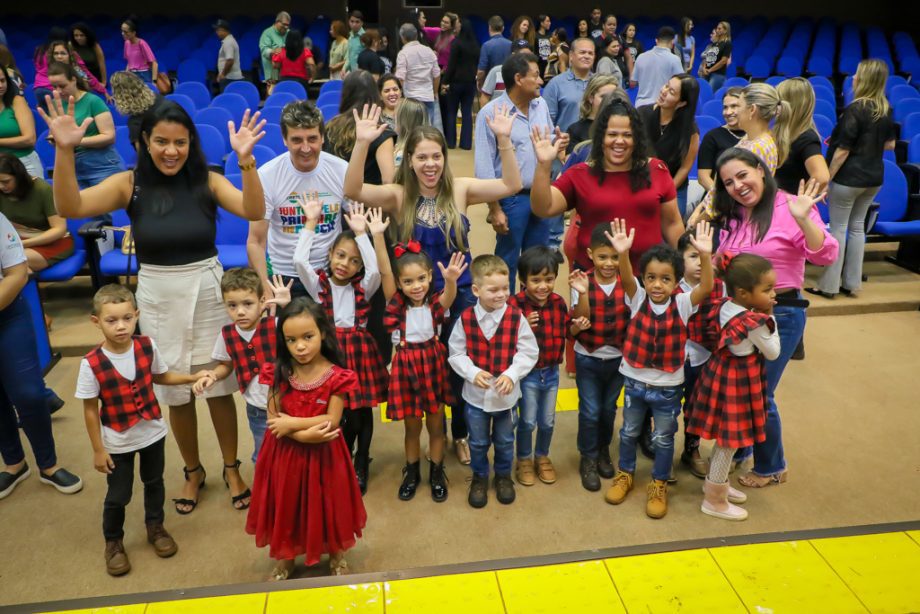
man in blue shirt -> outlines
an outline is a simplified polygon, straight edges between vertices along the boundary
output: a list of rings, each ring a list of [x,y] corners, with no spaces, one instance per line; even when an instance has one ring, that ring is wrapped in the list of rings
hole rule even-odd
[[[544,90],[543,95],[555,125],[566,133],[570,125],[579,119],[580,105],[588,82],[593,75],[592,71],[595,55],[595,42],[589,38],[577,38],[571,45],[569,70],[553,78]]]
[[[659,30],[656,40],[656,46],[637,57],[630,82],[630,88],[639,87],[635,103],[637,107],[656,103],[660,90],[673,76],[684,72],[681,61],[673,51],[675,33],[673,29],[665,25]]]
[[[490,38],[482,45],[476,78],[477,82],[477,89],[481,90],[485,77],[492,67],[502,64],[511,53],[512,44],[510,40],[502,36],[504,25],[503,19],[499,16],[495,15],[488,20]]]

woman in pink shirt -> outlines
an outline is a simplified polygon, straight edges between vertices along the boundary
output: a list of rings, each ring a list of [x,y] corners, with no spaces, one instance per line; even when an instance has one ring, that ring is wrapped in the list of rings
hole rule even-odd
[[[121,24],[121,32],[124,39],[124,58],[127,63],[127,70],[136,74],[146,82],[155,83],[158,75],[158,63],[149,45],[137,35],[137,25],[133,18],[128,18]]]
[[[716,163],[714,207],[723,223],[719,252],[758,254],[770,261],[776,273],[776,304],[773,310],[781,343],[781,350],[778,359],[766,362],[767,395],[766,440],[753,447],[754,469],[738,479],[742,486],[759,488],[787,481],[787,472],[783,449],[781,423],[774,397],[781,376],[804,332],[807,302],[801,299],[800,291],[803,283],[806,260],[819,265],[826,265],[835,261],[839,248],[838,242],[827,232],[814,204],[825,197],[813,180],[801,183],[796,196],[778,190],[772,175],[759,157],[744,149],[732,148],[721,155]],[[738,461],[750,455],[750,449],[742,449],[735,457]]]

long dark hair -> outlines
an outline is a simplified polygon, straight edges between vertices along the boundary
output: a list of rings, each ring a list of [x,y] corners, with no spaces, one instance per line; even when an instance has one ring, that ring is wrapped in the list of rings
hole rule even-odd
[[[302,315],[306,315],[313,318],[322,336],[320,354],[331,363],[340,367],[345,367],[345,362],[337,341],[335,327],[322,306],[304,297],[296,297],[279,312],[277,325],[276,362],[273,393],[280,388],[280,384],[290,378],[294,370],[294,360],[288,349],[283,332],[285,323],[288,319]]]
[[[50,29],[46,40],[41,44],[36,47],[33,57],[34,63],[38,64],[43,56],[46,56],[53,42],[60,40],[68,40],[68,32],[63,27],[55,26]]]
[[[0,66],[0,72],[6,80],[7,86],[6,92],[2,95],[2,101],[5,108],[12,108],[16,95],[18,95],[19,90],[15,83],[10,78],[8,73],[1,64]]]
[[[688,26],[692,21],[692,19],[688,17],[683,17],[680,21],[680,29],[677,36],[678,41],[681,46],[686,46],[686,38],[688,34]]]
[[[676,135],[677,148],[673,151],[656,151],[656,155],[664,159],[669,167],[679,167],[689,150],[691,140],[695,132],[695,117],[699,94],[699,82],[689,74],[682,73],[670,77],[679,79],[681,83],[680,90],[680,102],[685,102],[684,106],[675,110],[669,130],[673,130]],[[656,107],[654,115],[656,121],[660,121],[661,109]],[[645,126],[648,131],[659,129],[659,125]]]
[[[643,122],[636,110],[630,103],[612,94],[608,94],[604,99],[596,116],[592,137],[592,144],[587,163],[591,169],[591,173],[598,177],[598,185],[602,185],[605,176],[604,163],[604,141],[609,120],[612,116],[621,116],[629,119],[633,137],[632,165],[629,172],[631,189],[634,193],[647,188],[651,185],[650,172],[648,166],[648,161],[650,146]]]
[[[95,32],[91,29],[89,25],[84,22],[76,22],[70,28],[69,42],[74,47],[84,47],[89,49],[93,49],[97,43],[97,38]],[[84,34],[86,38],[86,41],[85,45],[78,45],[73,34],[75,30],[78,30]]]
[[[382,107],[382,101],[377,83],[372,74],[365,70],[359,69],[348,74],[345,78],[343,83],[338,115],[326,124],[326,144],[330,152],[339,157],[347,160],[351,155],[356,139],[356,128],[352,109],[360,109],[365,105],[375,104]]]
[[[13,176],[15,183],[15,188],[8,196],[18,200],[24,199],[30,194],[33,188],[33,180],[24,165],[19,158],[11,154],[5,153],[0,153],[0,174],[5,174]]]
[[[300,58],[304,51],[304,41],[302,33],[294,28],[288,31],[285,41],[285,54],[289,61],[295,61]]]
[[[713,199],[713,205],[718,217],[723,221],[722,226],[730,236],[732,232],[732,221],[742,222],[742,207],[728,193],[721,176],[721,168],[730,161],[736,160],[741,162],[753,169],[762,169],[764,176],[764,189],[760,200],[751,210],[749,219],[756,230],[756,242],[761,242],[771,226],[777,191],[777,185],[772,175],[761,159],[753,153],[745,149],[734,147],[722,153],[717,159],[714,171],[715,183],[715,193]]]
[[[480,46],[471,22],[468,18],[463,18],[461,21],[461,28],[455,39],[455,43],[460,42],[469,49],[471,50],[475,49],[477,54],[479,52]]]

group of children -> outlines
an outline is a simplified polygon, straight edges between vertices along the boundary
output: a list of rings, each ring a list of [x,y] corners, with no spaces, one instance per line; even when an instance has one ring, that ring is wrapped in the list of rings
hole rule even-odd
[[[383,237],[390,223],[379,210],[356,205],[344,217],[350,229],[335,238],[326,269],[312,270],[307,262],[321,207],[312,199],[304,206],[306,221],[295,254],[296,271],[310,297],[293,298],[279,277],[270,282],[273,299],[266,301],[258,274],[246,268],[226,271],[221,285],[230,320],[214,343],[216,368],[186,376],[166,371],[152,339],[134,335],[137,311],[132,294],[120,285],[105,286],[95,295],[93,317],[105,341],[82,362],[77,396],[83,398],[96,469],[109,475],[104,511],[107,571],[117,576],[131,569],[121,541],[125,507],[130,499],[134,453],[139,453],[149,540],[160,556],[172,556],[178,547],[163,527],[163,445],[166,429],[151,385],[193,383],[196,394],[234,373],[246,404],[257,460],[246,529],[276,562],[270,579],[287,579],[299,554],[311,565],[328,553],[332,573],[346,573],[344,555],[364,530],[367,515],[361,498],[366,489],[374,406],[386,400],[386,416],[404,422],[406,463],[398,498],[411,500],[421,480],[420,441],[423,420],[429,435],[429,483],[433,501],[445,501],[448,491],[444,470],[444,406],[463,407],[469,430],[472,476],[468,502],[475,509],[487,505],[491,473],[498,502],[508,504],[516,499],[511,469],[517,456],[516,480],[523,485],[556,482],[555,470],[549,456],[565,339],[574,338],[579,399],[578,444],[582,485],[593,492],[601,489],[600,477],[614,479],[604,498],[613,505],[623,502],[634,485],[637,441],[647,414],[653,417],[654,466],[647,490],[647,515],[656,519],[665,516],[677,420],[683,407],[687,436],[716,440],[704,488],[703,512],[723,519],[742,520],[744,495],[727,484],[733,450],[764,440],[764,360],[776,357],[780,345],[772,317],[775,275],[766,259],[751,255],[721,258],[722,281],[713,279],[711,228],[703,222],[681,239],[679,250],[659,245],[642,254],[638,279],[628,258],[634,233],[622,219],[595,228],[588,253],[594,269],[571,272],[572,308],[554,290],[560,259],[556,252],[542,245],[523,252],[518,266],[521,291],[512,296],[507,263],[495,255],[477,256],[470,266],[476,304],[460,314],[445,349],[438,332],[457,294],[457,281],[468,266],[462,253],[438,265],[445,282],[442,292],[433,292],[434,265],[416,242],[395,245],[392,258]],[[394,356],[383,357],[367,329],[369,297],[380,288],[388,302],[383,322],[394,338]],[[610,456],[617,399],[626,386],[616,470]],[[447,368],[463,377],[462,399],[452,399]],[[487,457],[494,447],[493,469]]]

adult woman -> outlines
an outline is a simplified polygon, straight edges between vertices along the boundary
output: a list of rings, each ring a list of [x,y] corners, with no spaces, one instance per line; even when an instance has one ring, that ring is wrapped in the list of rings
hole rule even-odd
[[[86,23],[78,22],[71,26],[69,42],[71,48],[82,60],[88,70],[103,86],[108,82],[104,54],[94,32]]]
[[[378,79],[377,84],[381,99],[382,108],[381,119],[390,129],[395,131],[395,122],[396,110],[402,98],[402,91],[400,82],[393,74],[384,74]]]
[[[589,23],[587,19],[581,19],[577,22],[576,29],[576,33],[575,38],[589,38],[592,36],[590,34]]]
[[[677,47],[679,47],[679,52],[685,71],[690,72],[695,56],[695,39],[691,34],[694,24],[691,18],[687,17],[682,17],[680,24],[680,29],[675,42]]]
[[[315,73],[316,67],[312,52],[305,47],[303,35],[298,31],[293,29],[288,31],[284,49],[273,54],[272,63],[279,75],[279,81],[295,81],[300,83],[306,90]]]
[[[799,298],[806,260],[820,265],[832,263],[838,254],[838,242],[825,229],[814,204],[824,196],[813,179],[797,188],[797,197],[778,190],[775,181],[762,159],[745,149],[732,148],[721,155],[715,169],[716,183],[714,205],[719,217],[724,221],[719,251],[723,253],[753,253],[770,260],[776,273],[776,305],[773,310],[781,343],[779,358],[767,362],[765,371],[767,406],[765,442],[754,445],[754,469],[738,480],[744,486],[758,488],[786,482],[787,472],[782,442],[782,427],[775,400],[775,392],[784,370],[804,332],[806,318],[805,303]]]
[[[59,62],[70,65],[76,74],[78,79],[86,85],[88,90],[96,94],[105,98],[110,98],[104,85],[98,81],[96,77],[90,72],[80,57],[71,50],[68,43],[62,40],[60,41],[54,41],[49,48],[49,62]]]
[[[343,21],[339,20],[335,20],[331,23],[329,32],[332,41],[329,53],[329,78],[333,80],[341,80],[344,76],[343,71],[347,57],[348,38],[349,32],[347,27]]]
[[[379,35],[376,29],[367,29],[360,37],[361,43],[364,48],[357,57],[357,65],[358,69],[366,71],[372,75],[376,81],[385,71],[384,65],[377,53],[377,48],[381,40]]]
[[[140,148],[136,171],[116,174],[99,185],[80,191],[75,178],[74,151],[84,138],[84,126],[75,121],[72,102],[67,113],[57,92],[49,115],[45,116],[56,145],[54,193],[56,206],[64,217],[93,217],[124,207],[131,221],[139,268],[137,294],[141,329],[155,341],[169,369],[187,373],[210,366],[214,340],[227,320],[218,285],[223,271],[216,257],[216,219],[219,207],[253,222],[264,217],[264,196],[252,152],[255,144],[264,134],[257,115],[244,114],[240,128],[229,127],[231,145],[241,163],[242,191],[236,189],[224,176],[208,171],[195,126],[183,108],[169,100],[145,115],[140,129],[145,146]],[[206,475],[199,458],[195,401],[188,386],[157,388],[157,397],[169,406],[170,423],[185,465],[185,482],[181,496],[175,500],[177,513],[186,514],[194,510]],[[237,468],[237,420],[233,398],[236,382],[232,376],[205,393],[220,448],[233,506],[238,510],[248,507],[249,491]]]
[[[378,34],[380,37],[380,41],[377,45],[377,54],[384,67],[384,74],[389,73],[393,71],[394,57],[390,45],[390,41],[387,29],[383,27],[378,27]]]
[[[51,59],[51,49],[53,42],[67,39],[67,30],[55,26],[50,29],[47,39],[42,44],[37,46],[33,55],[33,65],[35,69],[35,78],[32,86],[36,100],[39,106],[45,108],[45,96],[51,96],[53,91],[48,80],[47,72]]]
[[[814,123],[813,118],[815,103],[815,94],[811,83],[799,76],[782,81],[776,88],[780,99],[789,103],[789,118],[772,131],[776,145],[778,166],[775,172],[776,181],[780,189],[789,193],[795,193],[801,180],[814,179],[821,190],[825,189],[829,181],[829,171],[822,153],[821,140]]]
[[[553,34],[551,41],[553,50],[550,55],[543,77],[547,80],[559,74],[565,73],[568,69],[570,48],[568,42],[568,35],[565,28],[557,28]],[[588,24],[585,20],[585,28]]]
[[[125,170],[124,163],[115,148],[115,127],[111,112],[104,102],[97,96],[83,90],[72,67],[68,64],[53,62],[48,69],[48,77],[51,85],[62,100],[66,100],[65,107],[73,106],[78,124],[84,127],[83,136],[75,151],[76,176],[81,190],[98,184],[108,177]]]
[[[654,155],[666,163],[677,190],[678,208],[682,217],[686,217],[688,177],[699,148],[699,132],[695,120],[695,116],[699,93],[699,83],[690,75],[685,73],[671,77],[661,89],[656,104],[640,107],[638,111],[643,121]]]
[[[4,45],[0,44],[0,71],[6,75],[8,81],[14,85],[18,93],[22,95],[26,84],[25,80],[17,67],[16,60],[8,48]]]
[[[615,75],[597,74],[587,83],[580,107],[580,119],[568,127],[569,141],[566,153],[571,154],[577,145],[590,139],[590,131],[605,96],[618,90],[620,82]]]
[[[19,158],[31,176],[43,179],[45,177],[43,165],[34,148],[36,141],[36,128],[33,116],[24,98],[18,95],[18,91],[14,85],[9,82],[5,71],[0,70],[0,153],[11,154]]]
[[[531,50],[535,49],[536,44],[536,33],[531,19],[525,15],[520,15],[513,23],[510,32],[510,38],[512,42],[518,40],[523,40],[527,41],[528,46]]]
[[[618,86],[624,84],[624,76],[628,77],[629,74],[621,43],[618,37],[612,37],[603,49],[603,54],[598,61],[596,68],[596,73],[604,75],[611,75],[616,77]]]
[[[633,63],[634,63],[639,54],[644,53],[644,46],[641,41],[636,38],[637,30],[635,23],[628,23],[623,31],[623,47],[625,48],[625,52],[629,54]]]
[[[40,271],[70,256],[73,252],[74,246],[73,239],[69,236],[64,218],[60,217],[55,209],[51,188],[43,179],[31,177],[18,157],[6,153],[0,153],[0,212],[12,223],[20,238],[30,271]]]
[[[461,125],[459,147],[469,151],[472,147],[472,134],[473,128],[472,105],[476,90],[476,76],[480,47],[469,19],[463,19],[460,24],[460,29],[451,47],[449,60],[441,81],[442,91],[442,99],[446,99],[445,111],[442,115],[444,122],[444,132],[448,148],[457,147],[456,118],[459,109],[461,116]]]
[[[50,416],[46,399],[30,310],[22,292],[28,281],[28,265],[19,238],[9,221],[0,213],[0,347],[5,348],[5,357],[0,363],[0,452],[4,465],[0,473],[0,499],[10,496],[17,484],[31,476],[19,434],[20,425],[29,441],[40,471],[39,481],[67,494],[79,492],[83,485],[81,479],[60,466],[57,460]]]
[[[699,75],[707,80],[714,91],[718,90],[725,81],[728,64],[731,58],[732,46],[730,24],[726,21],[720,21],[711,33],[710,42],[701,54],[701,62],[699,70]]]
[[[143,118],[143,114],[165,99],[155,93],[134,73],[126,71],[118,71],[112,75],[111,81],[114,103],[118,112],[127,117],[127,123],[130,141],[136,150],[141,142],[140,127]]]
[[[149,44],[138,36],[137,22],[132,18],[127,18],[121,25],[121,32],[124,39],[124,47],[123,56],[127,63],[126,70],[133,72],[147,82],[156,83],[158,75],[158,64]]]
[[[828,207],[831,231],[838,242],[846,245],[846,249],[823,273],[816,288],[808,291],[830,298],[840,292],[850,296],[861,288],[865,237],[865,220],[869,206],[883,183],[884,173],[883,157],[884,150],[894,149],[896,134],[890,106],[885,96],[885,88],[888,75],[887,65],[882,60],[868,59],[860,62],[853,80],[854,100],[845,110],[831,136],[828,151],[830,183],[828,194]]]
[[[492,202],[519,192],[523,185],[510,137],[513,118],[507,108],[497,110],[493,119],[486,121],[496,137],[502,164],[502,179],[453,178],[448,165],[446,144],[440,132],[431,126],[419,127],[410,135],[395,183],[376,186],[361,181],[369,146],[383,133],[384,127],[378,124],[379,109],[373,107],[359,117],[356,110],[356,143],[351,155],[345,180],[345,195],[354,200],[373,203],[395,218],[395,231],[400,241],[417,240],[433,262],[446,265],[454,251],[465,252],[467,262],[471,262],[467,237],[469,226],[466,211],[468,204]],[[447,339],[460,313],[475,302],[471,288],[471,274],[468,268],[458,281],[458,295],[451,309],[451,316],[442,328],[442,341]],[[463,413],[454,408],[451,428],[457,455],[461,462],[469,462],[469,449],[466,441],[467,431]],[[434,270],[433,288],[439,292],[445,283],[437,265]],[[451,383],[458,400],[462,383],[461,379],[452,376]]]
[[[431,44],[437,56],[438,64],[442,72],[447,68],[451,47],[457,33],[459,24],[459,17],[456,13],[450,12],[445,12],[440,21],[438,28],[433,28],[425,27],[424,30],[426,37]]]
[[[544,76],[550,54],[553,52],[551,25],[551,17],[542,13],[537,19],[536,46],[534,51],[538,58],[538,65],[540,70],[540,74]]]
[[[531,208],[540,218],[557,216],[573,208],[583,220],[577,238],[576,266],[584,270],[592,268],[587,256],[591,233],[598,224],[609,222],[616,218],[625,218],[636,233],[631,253],[635,263],[648,248],[665,240],[675,246],[683,230],[674,183],[664,162],[650,157],[650,145],[637,112],[630,104],[613,95],[610,101],[603,104],[596,117],[591,149],[587,162],[574,165],[562,174],[551,184],[550,173],[557,146],[550,139],[548,133],[532,135],[538,163],[531,190]]]

